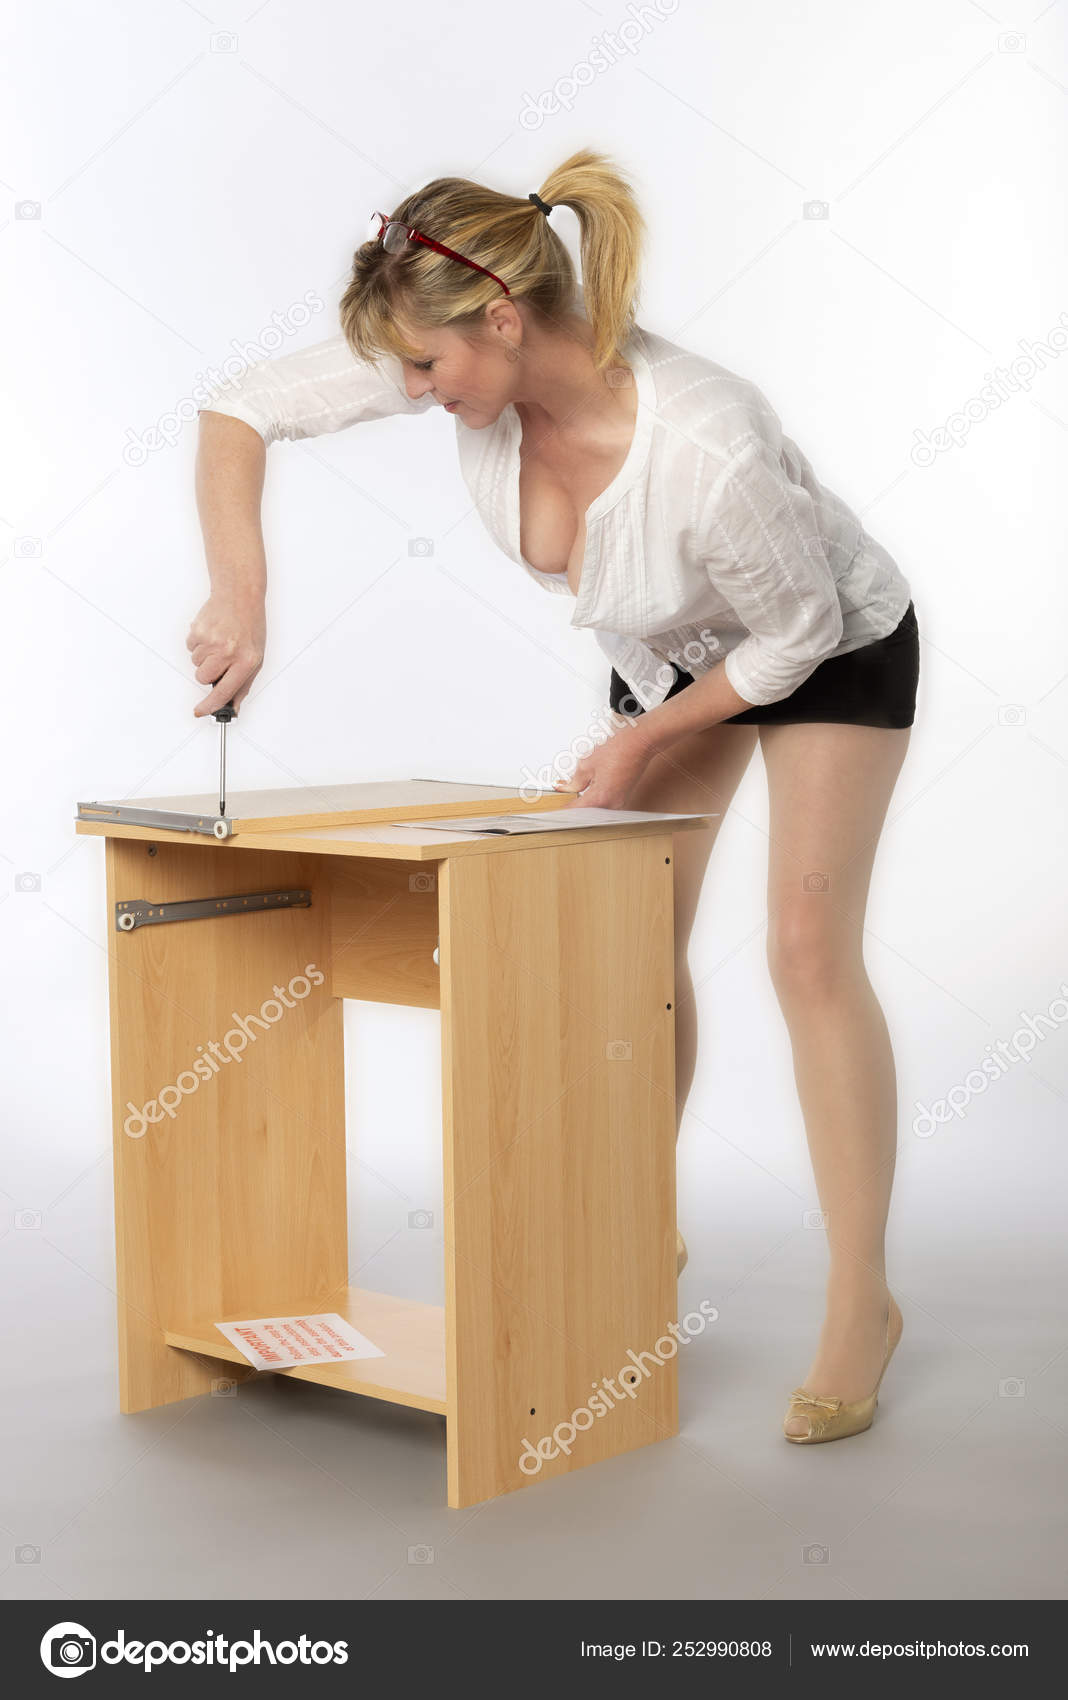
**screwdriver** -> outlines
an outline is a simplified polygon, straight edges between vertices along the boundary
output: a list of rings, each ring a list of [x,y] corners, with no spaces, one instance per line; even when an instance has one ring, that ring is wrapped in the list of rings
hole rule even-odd
[[[220,817],[225,816],[227,726],[235,716],[235,710],[232,698],[227,704],[214,712],[213,716],[219,724],[220,728],[219,812]]]

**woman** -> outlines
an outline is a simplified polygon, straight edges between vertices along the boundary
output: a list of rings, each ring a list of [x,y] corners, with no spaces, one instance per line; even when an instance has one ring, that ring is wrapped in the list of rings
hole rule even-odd
[[[901,1315],[886,1286],[884,1240],[896,1149],[896,1081],[889,1035],[862,961],[863,921],[875,849],[911,733],[918,673],[918,632],[907,580],[848,507],[822,485],[757,386],[635,324],[642,220],[629,185],[605,157],[584,150],[568,159],[534,195],[513,198],[457,178],[438,179],[404,200],[391,219],[377,213],[342,300],[340,336],[262,364],[202,412],[197,487],[212,593],[187,638],[199,683],[215,685],[195,711],[206,716],[232,697],[239,707],[263,661],[265,566],[259,511],[267,443],[335,431],[376,417],[443,406],[455,416],[462,471],[477,508],[502,551],[549,591],[574,597],[571,625],[591,628],[613,665],[609,683],[612,735],[579,764],[570,785],[584,805],[724,814],[759,738],[770,790],[769,967],[791,1039],[796,1080],[830,1248],[825,1322],[804,1383],[791,1394],[782,1432],[795,1443],[840,1439],[871,1425],[880,1378],[901,1333]],[[696,1065],[696,1024],[687,943],[717,825],[675,839],[677,1104],[680,1118]],[[580,222],[584,294],[549,217],[557,204],[571,206]]]

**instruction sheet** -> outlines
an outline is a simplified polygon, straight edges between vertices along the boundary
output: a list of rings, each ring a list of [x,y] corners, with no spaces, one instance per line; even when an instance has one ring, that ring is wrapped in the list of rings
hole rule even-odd
[[[214,1324],[217,1328],[256,1370],[273,1370],[381,1356],[386,1354],[337,1313],[324,1313],[298,1316],[276,1317]]]
[[[423,829],[491,833],[504,835],[559,830],[571,830],[588,827],[705,818],[691,814],[614,810],[593,807],[565,806],[558,810],[449,819],[407,820],[396,824]]]

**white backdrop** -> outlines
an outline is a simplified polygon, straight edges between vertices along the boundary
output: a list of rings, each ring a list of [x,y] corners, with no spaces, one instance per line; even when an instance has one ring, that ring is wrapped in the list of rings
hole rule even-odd
[[[10,1302],[5,1357],[23,1353],[26,1306],[43,1313],[36,1352],[57,1344],[62,1318],[83,1317],[94,1363],[113,1353],[103,846],[73,836],[75,800],[204,791],[215,781],[217,727],[196,721],[184,632],[207,590],[191,487],[196,425],[174,420],[202,374],[314,290],[328,305],[285,348],[334,334],[337,297],[369,214],[434,176],[458,173],[524,195],[579,145],[607,150],[634,178],[651,231],[639,323],[756,380],[827,484],[849,500],[910,579],[922,637],[919,713],[875,871],[865,954],[894,1037],[902,1110],[891,1266],[941,1339],[977,1339],[998,1301],[1003,1257],[1033,1259],[1044,1283],[1062,1230],[1068,1003],[1057,1004],[1031,1051],[980,1092],[963,1086],[995,1046],[1068,992],[1063,903],[1068,704],[1063,510],[1068,323],[1063,208],[1068,70],[1063,8],[904,0],[898,7],[575,3],[357,8],[341,2],[64,1],[24,8],[6,22],[0,239],[7,372],[0,538],[5,740],[0,896],[4,981],[0,1271]],[[510,784],[566,746],[606,699],[607,667],[590,635],[493,548],[461,485],[451,420],[436,412],[270,449],[268,466],[269,648],[262,676],[229,739],[233,789],[420,775]],[[815,1200],[785,1033],[764,966],[766,791],[758,752],[721,833],[692,939],[702,1055],[680,1146],[680,1216],[699,1281],[722,1308],[770,1305],[800,1284],[817,1319],[824,1245],[802,1222]],[[354,1259],[362,1284],[439,1297],[441,1238],[407,1228],[409,1211],[440,1208],[437,1013],[348,1007]],[[957,1086],[962,1113],[921,1138],[912,1117]],[[1009,1319],[985,1380],[1040,1369],[1015,1360]],[[630,23],[614,64],[589,60],[598,40]],[[577,222],[562,208],[552,223],[575,246]]]

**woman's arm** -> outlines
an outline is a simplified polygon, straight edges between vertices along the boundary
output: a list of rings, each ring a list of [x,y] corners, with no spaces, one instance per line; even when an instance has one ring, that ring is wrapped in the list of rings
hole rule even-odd
[[[841,606],[808,491],[790,481],[773,451],[764,443],[750,442],[714,480],[708,495],[701,526],[706,572],[749,630],[747,636],[722,661],[681,692],[642,715],[635,725],[639,746],[652,753],[666,750],[682,736],[710,727],[753,706],[769,704],[792,693],[838,645],[843,629]]]
[[[572,780],[555,788],[580,789],[580,805],[625,808],[627,795],[653,755],[661,754],[686,735],[712,727],[753,706],[767,704],[790,695],[838,645],[843,629],[843,613],[808,490],[790,480],[771,446],[754,439],[712,476],[700,523],[701,558],[710,581],[747,628],[747,635],[724,659],[675,696],[627,722],[577,766]]]
[[[266,444],[257,430],[240,419],[205,410],[200,416],[196,471],[196,497],[212,593],[194,618],[186,641],[199,684],[215,687],[194,707],[195,716],[209,715],[232,699],[239,708],[262,665],[265,642],[266,565],[260,513],[266,461]]]
[[[728,682],[745,706],[764,706],[792,694],[839,643],[843,630],[842,608],[810,491],[790,479],[774,449],[765,440],[753,439],[716,475],[708,491],[700,527],[700,546],[707,576],[747,629],[747,636],[727,654],[722,664]]]
[[[554,789],[578,793],[572,807],[626,808],[631,791],[653,756],[662,753],[690,732],[700,731],[754,705],[737,695],[726,676],[723,661],[671,699],[645,712],[629,718],[620,716],[613,735],[577,763],[573,775],[556,783]]]
[[[339,431],[359,422],[402,413],[423,413],[435,404],[429,392],[415,400],[407,395],[401,361],[385,355],[377,367],[356,360],[339,334],[320,343],[253,366],[238,379],[224,382],[209,408],[201,409],[196,467],[196,495],[212,594],[194,618],[187,639],[198,683],[213,687],[194,709],[195,716],[209,715],[232,698],[239,709],[262,665],[265,641],[266,562],[260,515],[268,446],[280,440],[297,440]]]
[[[755,705],[738,694],[727,677],[725,661],[721,661],[706,673],[695,678],[692,685],[634,719],[630,728],[646,756],[667,750],[674,743],[690,733],[706,729]]]

